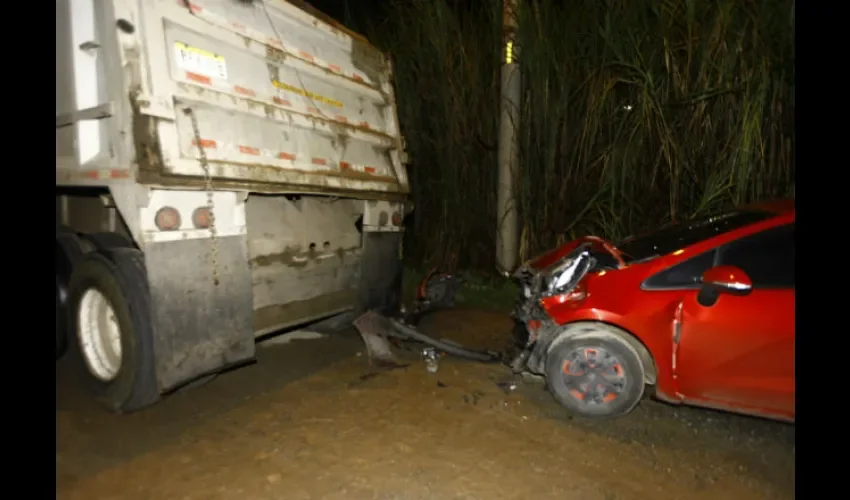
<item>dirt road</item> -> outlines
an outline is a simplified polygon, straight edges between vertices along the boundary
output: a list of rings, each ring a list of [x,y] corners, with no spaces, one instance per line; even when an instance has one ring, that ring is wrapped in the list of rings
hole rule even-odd
[[[148,410],[121,417],[105,413],[83,394],[72,368],[64,359],[57,367],[57,497],[71,499],[428,499],[561,499],[794,498],[794,426],[701,410],[672,407],[648,400],[627,418],[599,423],[569,418],[535,380],[520,380],[515,390],[507,392],[496,384],[509,378],[506,368],[445,358],[437,374],[429,374],[415,358],[408,368],[362,377],[370,371],[358,336],[350,334],[286,343],[267,343],[258,347],[259,363],[222,376],[204,386],[168,398]],[[469,345],[496,347],[509,326],[505,317],[492,313],[459,310],[438,315],[426,329]]]

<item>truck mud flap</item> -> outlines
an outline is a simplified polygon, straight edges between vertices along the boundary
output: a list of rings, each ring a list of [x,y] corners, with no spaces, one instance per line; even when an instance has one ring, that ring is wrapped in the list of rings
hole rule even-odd
[[[152,301],[152,315],[157,378],[161,391],[166,392],[202,375],[252,361],[256,353],[253,334],[252,283],[247,256],[246,236],[218,237],[216,266],[218,283],[214,282],[213,266],[211,260],[211,239],[196,239],[146,244],[144,251]]]
[[[400,249],[402,233],[396,232],[367,232],[363,234],[364,249],[362,261],[360,311],[375,310],[387,315],[395,315],[400,308],[402,295],[402,263]]]

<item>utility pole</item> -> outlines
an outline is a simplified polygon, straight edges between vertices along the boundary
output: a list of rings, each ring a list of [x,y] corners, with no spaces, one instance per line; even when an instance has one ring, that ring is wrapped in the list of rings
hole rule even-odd
[[[498,153],[497,227],[497,240],[496,259],[498,272],[508,276],[518,265],[519,227],[516,188],[518,178],[519,158],[518,135],[520,123],[521,77],[517,58],[519,54],[516,38],[518,27],[518,0],[503,0],[503,39],[500,96],[500,129]]]

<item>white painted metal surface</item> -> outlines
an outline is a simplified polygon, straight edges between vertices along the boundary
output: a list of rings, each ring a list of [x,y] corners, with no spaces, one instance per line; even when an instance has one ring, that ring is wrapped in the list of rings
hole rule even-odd
[[[216,238],[247,236],[246,257],[252,276],[256,335],[350,309],[355,305],[361,277],[364,232],[404,230],[393,214],[404,214],[403,200],[409,191],[389,60],[362,39],[283,0],[57,0],[56,124],[57,186],[108,186],[110,207],[66,192],[57,205],[62,222],[81,232],[116,231],[104,221],[119,219],[143,252],[150,244],[212,237],[213,231],[193,226],[192,213],[209,205],[208,193],[212,191]],[[91,372],[107,381],[120,366],[120,343],[114,348],[113,331],[87,316],[90,326],[83,342]],[[156,213],[165,206],[179,211],[180,229],[164,231],[155,226]],[[213,184],[207,184],[201,152],[207,161]],[[196,132],[187,109],[198,120]],[[211,269],[186,269],[187,275]]]
[[[355,222],[362,212],[363,201],[341,199],[333,201],[312,196],[291,201],[281,196],[249,196],[245,209],[248,231],[248,251],[253,282],[254,310],[257,311],[277,305],[306,301],[357,289],[359,283],[362,253],[362,237],[356,229]],[[333,303],[311,313],[321,315],[344,311],[352,307],[356,294],[352,293],[347,301]],[[279,328],[279,323],[256,331],[257,336]]]
[[[108,382],[116,377],[121,367],[122,357],[121,333],[115,312],[108,299],[98,290],[90,287],[82,296],[77,314],[79,340],[84,359],[91,373],[102,381]]]
[[[363,219],[363,225],[364,231],[375,232],[399,232],[403,230],[402,225],[396,225],[392,222],[394,217],[404,218],[404,207],[403,203],[374,200],[370,200],[365,203]]]
[[[243,2],[228,0],[57,0],[56,114],[57,118],[57,183],[108,185],[137,178],[136,157],[145,169],[156,172],[158,182],[167,177],[169,186],[190,185],[203,175],[197,144],[205,148],[214,178],[244,182],[246,192],[261,183],[264,191],[288,192],[294,187],[311,192],[358,191],[406,193],[408,189],[389,61],[372,46],[282,0]],[[200,142],[196,137],[185,109],[191,107],[198,119]],[[152,120],[133,120],[135,114]]]
[[[209,238],[211,234],[209,229],[197,229],[193,226],[192,217],[194,210],[207,206],[207,194],[201,191],[159,190],[151,189],[148,193],[147,205],[140,209],[140,218],[141,234],[143,242],[157,242],[174,241],[190,239]],[[246,233],[245,204],[236,192],[220,191],[213,194],[215,209],[216,233],[218,237],[234,236]],[[164,207],[175,208],[180,215],[181,224],[179,230],[163,231],[159,230],[155,224],[156,212]]]

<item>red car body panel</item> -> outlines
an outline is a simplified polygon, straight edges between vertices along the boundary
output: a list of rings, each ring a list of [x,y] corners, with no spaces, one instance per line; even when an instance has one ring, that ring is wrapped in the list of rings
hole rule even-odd
[[[758,205],[753,207],[775,213],[773,217],[711,238],[654,259],[615,270],[589,273],[581,280],[582,298],[570,299],[564,296],[548,297],[540,301],[544,309],[558,325],[587,320],[605,322],[626,330],[642,342],[655,361],[657,397],[662,400],[720,409],[793,422],[795,414],[795,309],[793,289],[753,289],[745,296],[722,294],[712,307],[704,307],[697,302],[698,290],[643,290],[640,285],[652,275],[692,257],[743,237],[796,221],[793,201]],[[579,242],[570,242],[533,260],[531,265],[539,269],[554,263],[578,246]]]

